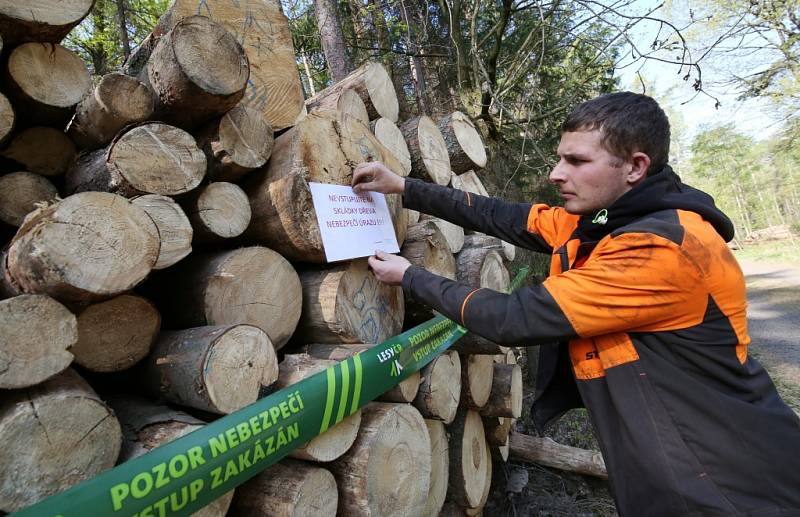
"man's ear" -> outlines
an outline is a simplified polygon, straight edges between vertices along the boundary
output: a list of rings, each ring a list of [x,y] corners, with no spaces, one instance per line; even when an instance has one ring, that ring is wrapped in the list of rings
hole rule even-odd
[[[634,152],[630,160],[631,168],[627,175],[626,179],[629,185],[635,186],[646,178],[647,172],[651,162],[650,158],[646,153],[640,152]]]

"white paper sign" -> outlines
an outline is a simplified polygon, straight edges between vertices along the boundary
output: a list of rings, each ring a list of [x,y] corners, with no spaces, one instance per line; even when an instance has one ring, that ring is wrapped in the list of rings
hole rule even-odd
[[[316,183],[309,183],[327,261],[331,262],[374,255],[376,250],[392,253],[400,252],[387,204],[383,194],[373,192],[356,195],[350,186],[346,186]]]

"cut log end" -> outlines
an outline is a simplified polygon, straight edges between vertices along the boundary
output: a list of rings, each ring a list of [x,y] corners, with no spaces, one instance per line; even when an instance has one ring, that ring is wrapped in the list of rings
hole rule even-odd
[[[448,485],[449,463],[449,449],[448,438],[445,426],[441,421],[426,419],[425,423],[428,430],[431,446],[431,471],[430,486],[427,501],[423,515],[428,516],[438,516],[445,502]]]
[[[14,512],[96,475],[113,466],[119,453],[122,439],[120,425],[111,411],[97,396],[87,383],[70,369],[38,386],[23,391],[3,393],[0,403],[0,440],[4,444],[25,444],[26,448],[37,454],[21,454],[13,447],[0,447],[0,464],[5,482],[0,485],[0,512]]]
[[[411,171],[411,158],[410,153],[402,132],[393,121],[387,118],[382,117],[371,123],[371,127],[376,137],[394,156],[398,160],[402,167],[403,176],[407,176]]]
[[[446,144],[438,127],[430,117],[420,116],[407,121],[400,126],[408,146],[411,157],[412,165],[411,176],[433,182],[442,185],[450,184],[452,173]]]
[[[59,194],[56,187],[45,177],[29,172],[14,172],[0,177],[0,220],[12,226],[20,226],[25,216],[34,210],[38,205],[54,202]]]
[[[111,300],[92,305],[81,312],[78,317],[78,341],[71,350],[77,363],[90,370],[98,372],[111,372],[120,371],[130,367],[145,357],[149,352],[152,344],[160,329],[160,315],[153,304],[141,297],[130,295],[122,295]]]
[[[438,126],[442,134],[447,147],[452,171],[457,174],[465,172],[472,169],[485,167],[487,162],[486,150],[480,135],[471,120],[464,114],[460,112],[455,112],[439,120]]]
[[[21,295],[0,302],[0,388],[6,389],[27,387],[40,383],[64,370],[73,361],[73,354],[68,350],[79,339],[76,318],[67,308],[49,297],[41,295]]]
[[[56,43],[60,42],[70,29],[79,23],[90,11],[94,3],[94,0],[61,0],[55,1],[21,2],[13,0],[1,0],[0,5],[0,31],[4,36],[7,44],[14,44],[27,41],[48,42]]]
[[[76,146],[63,132],[53,128],[45,127],[33,127],[24,130],[14,137],[1,155],[15,161],[23,166],[25,170],[45,176],[57,176],[65,173],[76,156]],[[41,152],[44,148],[48,152]]]
[[[7,137],[11,134],[15,121],[15,113],[11,104],[6,96],[0,93],[0,146],[4,143]],[[0,52],[2,48],[2,41],[0,38]]]
[[[422,370],[422,380],[414,405],[424,417],[440,420],[447,424],[453,421],[458,410],[461,388],[461,366],[459,357],[456,352],[446,352],[434,360]]]
[[[487,484],[491,484],[490,456],[480,415],[474,411],[462,408],[453,423],[449,428],[451,434],[450,447],[450,464],[448,497],[461,506],[467,508],[476,508],[481,505]]]
[[[153,267],[154,270],[163,269],[176,263],[188,255],[192,250],[193,231],[190,221],[179,205],[171,197],[154,194],[148,194],[131,199],[132,204],[141,208],[149,215],[157,227],[160,243],[158,258]]]
[[[201,131],[198,139],[200,147],[206,152],[209,164],[209,177],[214,181],[236,181],[252,170],[264,165],[270,157],[274,144],[273,130],[261,111],[240,105],[229,111],[218,121],[213,122]]]
[[[201,189],[193,200],[187,214],[192,222],[195,238],[201,241],[211,241],[230,238],[241,235],[250,223],[251,211],[248,197],[240,187],[232,183],[224,182],[214,182]]]

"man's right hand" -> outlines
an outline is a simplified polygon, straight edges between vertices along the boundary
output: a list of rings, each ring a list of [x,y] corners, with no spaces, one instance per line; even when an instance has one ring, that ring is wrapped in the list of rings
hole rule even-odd
[[[368,162],[357,165],[353,172],[352,186],[354,191],[359,194],[365,192],[377,192],[385,194],[403,194],[406,180],[389,169],[382,162]]]

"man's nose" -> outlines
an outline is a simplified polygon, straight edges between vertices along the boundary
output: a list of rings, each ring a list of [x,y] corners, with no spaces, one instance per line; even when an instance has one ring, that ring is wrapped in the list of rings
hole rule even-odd
[[[549,175],[549,181],[552,183],[557,183],[565,181],[566,177],[562,166],[562,162],[560,160],[554,167],[551,171]]]

